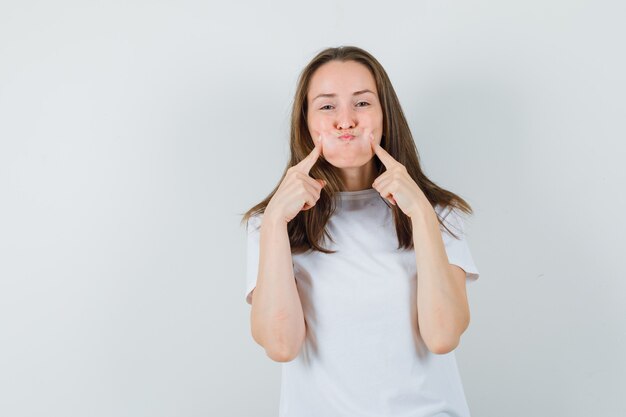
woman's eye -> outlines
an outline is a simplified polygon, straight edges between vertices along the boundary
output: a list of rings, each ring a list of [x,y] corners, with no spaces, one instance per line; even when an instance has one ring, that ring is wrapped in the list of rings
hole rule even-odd
[[[356,104],[357,107],[363,107],[371,105],[368,102],[362,101]],[[330,105],[325,105],[321,107],[320,110],[329,110],[334,106]]]

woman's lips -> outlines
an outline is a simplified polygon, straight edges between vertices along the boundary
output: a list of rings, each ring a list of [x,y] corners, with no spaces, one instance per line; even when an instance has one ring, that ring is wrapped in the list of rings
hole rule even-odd
[[[352,135],[346,134],[338,137],[341,139],[346,140],[348,140],[352,139],[356,136]]]

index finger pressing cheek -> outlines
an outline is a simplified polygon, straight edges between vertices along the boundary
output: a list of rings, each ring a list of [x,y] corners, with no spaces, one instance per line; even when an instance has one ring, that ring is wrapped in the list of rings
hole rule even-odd
[[[321,135],[315,142],[315,146],[309,154],[301,161],[297,165],[302,171],[308,174],[310,170],[314,165],[321,154],[322,144]]]

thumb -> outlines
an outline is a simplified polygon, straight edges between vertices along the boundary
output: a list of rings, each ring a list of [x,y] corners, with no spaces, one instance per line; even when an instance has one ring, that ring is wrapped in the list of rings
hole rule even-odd
[[[322,185],[322,187],[326,185],[326,181],[322,179],[316,179],[316,181]]]

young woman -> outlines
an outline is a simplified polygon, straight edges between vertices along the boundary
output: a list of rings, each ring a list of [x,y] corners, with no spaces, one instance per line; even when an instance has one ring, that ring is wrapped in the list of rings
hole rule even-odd
[[[290,142],[291,158],[281,180],[267,198],[249,210],[242,218],[248,229],[246,301],[251,305],[251,333],[272,360],[282,362],[282,381],[279,416],[283,417],[390,416],[470,416],[453,351],[471,319],[465,285],[479,276],[463,233],[463,219],[459,212],[472,213],[471,207],[460,197],[435,185],[421,170],[418,153],[398,99],[384,69],[372,55],[357,47],[326,48],[314,57],[300,75],[292,111]]]

